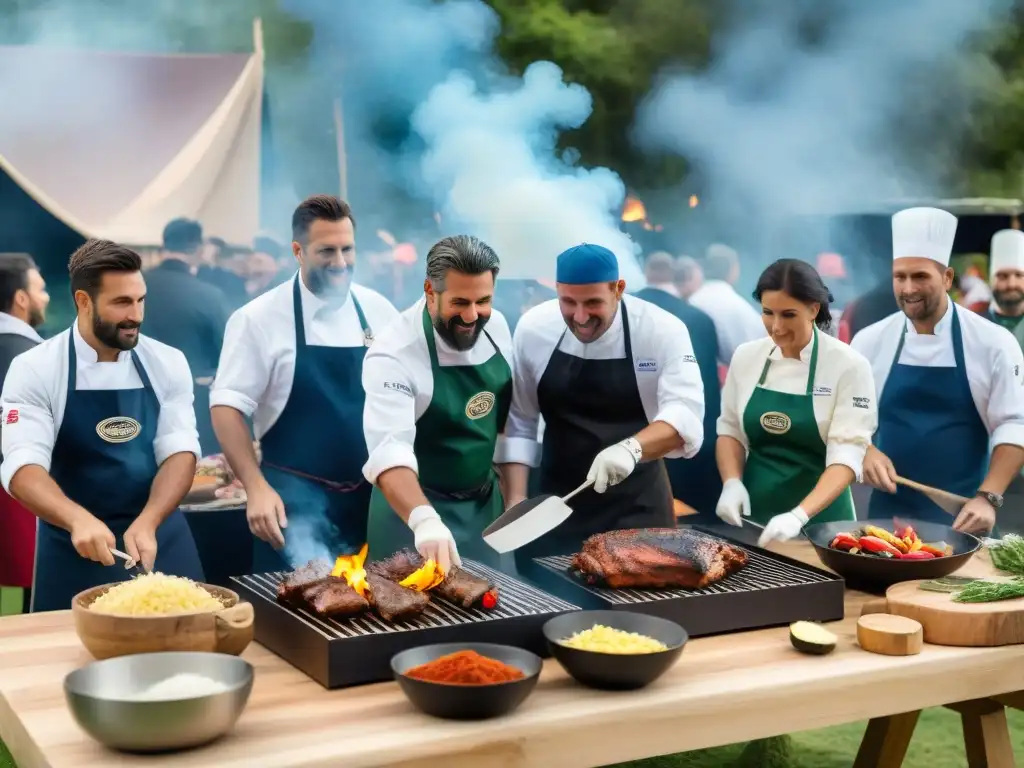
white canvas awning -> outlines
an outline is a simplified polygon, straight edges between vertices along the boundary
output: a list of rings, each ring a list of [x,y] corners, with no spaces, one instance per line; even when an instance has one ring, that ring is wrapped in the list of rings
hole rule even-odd
[[[217,236],[233,243],[248,243],[259,229],[261,122],[263,90],[263,54],[257,19],[255,52],[248,54],[199,55],[122,53],[0,45],[0,168],[48,212],[85,237],[101,237],[136,246],[158,246],[165,223],[181,215],[201,221],[206,236]]]

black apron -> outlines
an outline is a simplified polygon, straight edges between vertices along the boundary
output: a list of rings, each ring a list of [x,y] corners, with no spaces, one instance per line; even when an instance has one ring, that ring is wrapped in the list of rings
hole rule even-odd
[[[119,390],[77,390],[77,361],[73,329],[69,334],[67,394],[64,416],[52,453],[50,475],[68,498],[86,509],[109,527],[122,551],[124,533],[147,504],[158,468],[153,448],[161,406],[136,351],[130,353],[143,387]],[[37,532],[36,560],[31,611],[70,610],[73,597],[80,592],[100,585],[127,580],[132,575],[119,560],[111,567],[81,557],[73,547],[69,532],[40,520]],[[154,570],[203,582],[204,576],[196,546],[183,513],[176,509],[157,529],[158,552]]]
[[[636,380],[626,304],[620,304],[625,351],[624,358],[594,360],[577,357],[561,351],[559,347],[568,329],[562,334],[540,380],[537,393],[540,412],[545,421],[540,477],[540,493],[564,496],[584,482],[595,457],[601,450],[632,436],[649,425]],[[527,571],[532,558],[575,553],[589,535],[622,528],[671,527],[675,525],[671,489],[663,460],[639,463],[628,478],[599,495],[590,487],[569,501],[574,513],[555,530],[516,551],[516,567]]]
[[[363,478],[362,468],[368,457],[362,424],[365,395],[362,384],[363,359],[374,335],[353,292],[349,294],[363,331],[364,343],[356,348],[307,345],[306,341],[298,274],[293,282],[293,307],[296,338],[295,369],[292,387],[283,412],[261,439],[262,469],[266,480],[282,498],[290,526],[283,530],[286,546],[282,553],[254,536],[253,572],[261,573],[291,570],[318,554],[309,547],[322,544],[332,556],[357,553],[366,540],[367,516],[372,486]]]

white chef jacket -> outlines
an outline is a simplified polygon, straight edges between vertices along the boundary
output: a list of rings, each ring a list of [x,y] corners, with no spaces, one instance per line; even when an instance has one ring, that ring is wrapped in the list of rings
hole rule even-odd
[[[10,314],[4,312],[0,312],[0,335],[17,335],[41,343],[43,339],[34,328],[22,320]]]
[[[977,410],[989,432],[991,445],[1008,444],[1024,447],[1024,354],[1012,333],[984,317],[958,306],[951,300],[947,300],[947,312],[936,325],[934,335],[918,335],[913,324],[902,312],[898,312],[861,330],[850,344],[870,361],[879,399],[883,398],[885,385],[904,325],[907,329],[900,364],[930,367],[953,367],[955,363],[952,341],[952,312],[956,311],[960,319],[965,365],[972,395]]]
[[[688,298],[689,303],[709,315],[715,326],[719,350],[719,362],[725,365],[729,365],[738,346],[747,341],[765,338],[767,334],[759,312],[737,292],[728,282],[721,280],[708,280]]]
[[[822,332],[818,332],[818,355],[813,386],[813,409],[819,433],[826,447],[825,467],[839,464],[849,467],[859,479],[862,475],[863,461],[878,423],[877,401],[870,363],[865,357],[843,342]],[[772,360],[764,385],[765,389],[792,394],[805,395],[814,339],[801,351],[799,360],[785,358],[770,337],[742,343],[735,351],[722,393],[722,410],[717,422],[717,435],[733,437],[749,449],[749,442],[743,426],[744,412],[754,392],[769,354]]]
[[[595,341],[585,344],[579,341],[566,326],[556,298],[535,306],[523,315],[516,327],[514,342],[516,362],[514,394],[506,431],[507,461],[537,467],[541,458],[537,438],[539,416],[538,386],[556,346],[564,353],[586,359],[621,359],[626,355],[621,310],[628,312],[634,371],[641,400],[649,422],[662,421],[672,426],[684,440],[683,448],[667,454],[667,458],[690,458],[698,452],[703,442],[704,389],[688,330],[681,320],[651,303],[632,296],[622,300],[610,327]],[[609,403],[609,409],[615,408],[617,403]]]
[[[289,398],[294,378],[296,355],[296,332],[293,307],[293,278],[256,298],[234,312],[227,323],[218,369],[210,394],[210,406],[229,406],[252,418],[257,440],[267,433],[281,415]],[[312,293],[299,278],[306,344],[313,346],[342,347],[364,347],[365,340],[351,296],[355,295],[375,337],[398,316],[398,312],[384,296],[371,289],[352,283],[349,299],[336,311],[318,316],[327,303]]]
[[[362,473],[373,484],[381,472],[398,467],[407,467],[418,473],[418,464],[414,450],[416,423],[427,410],[433,395],[433,377],[430,357],[422,322],[425,299],[421,298],[376,338],[364,361],[362,379],[365,392],[364,431],[369,456]],[[500,311],[493,309],[484,330],[494,342],[493,346],[482,332],[472,349],[461,351],[453,349],[432,328],[439,366],[473,366],[485,363],[495,354],[495,344],[514,373],[512,341],[508,323]],[[499,435],[493,459],[495,463],[505,463],[505,439]]]
[[[76,390],[142,389],[143,383],[135,368],[129,351],[121,351],[116,362],[98,362],[96,351],[82,338],[76,321],[70,331],[65,331],[14,358],[4,383],[1,399],[3,416],[2,441],[3,462],[0,466],[0,482],[9,493],[11,479],[22,466],[39,465],[49,473],[53,448],[63,419],[67,396],[69,339],[73,338],[77,357]],[[181,351],[140,334],[135,350],[147,373],[160,406],[154,449],[157,465],[176,453],[188,452],[201,457],[193,403],[193,380],[187,361]]]

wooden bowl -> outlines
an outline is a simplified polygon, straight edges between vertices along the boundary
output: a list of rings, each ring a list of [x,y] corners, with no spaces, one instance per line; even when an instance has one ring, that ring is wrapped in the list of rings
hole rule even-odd
[[[97,597],[116,584],[108,584],[80,592],[72,601],[72,610],[77,634],[88,651],[99,660],[135,654],[159,652],[202,652],[240,655],[254,638],[254,613],[251,604],[241,601],[237,593],[217,586],[200,584],[206,590],[223,601],[225,608],[218,610],[159,616],[123,616],[93,612],[89,607]]]

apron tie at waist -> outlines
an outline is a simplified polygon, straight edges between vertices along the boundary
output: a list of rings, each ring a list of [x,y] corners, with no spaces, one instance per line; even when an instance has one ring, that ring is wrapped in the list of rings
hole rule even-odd
[[[349,481],[337,482],[322,478],[291,468],[280,465],[264,460],[261,465],[268,467],[314,482],[332,491],[339,493],[350,493],[358,490],[366,484],[365,478],[357,481]]]
[[[490,495],[494,480],[493,476],[479,486],[471,489],[455,491],[442,491],[426,487],[422,488],[427,496],[434,496],[443,500],[461,501],[480,500],[486,499]]]

